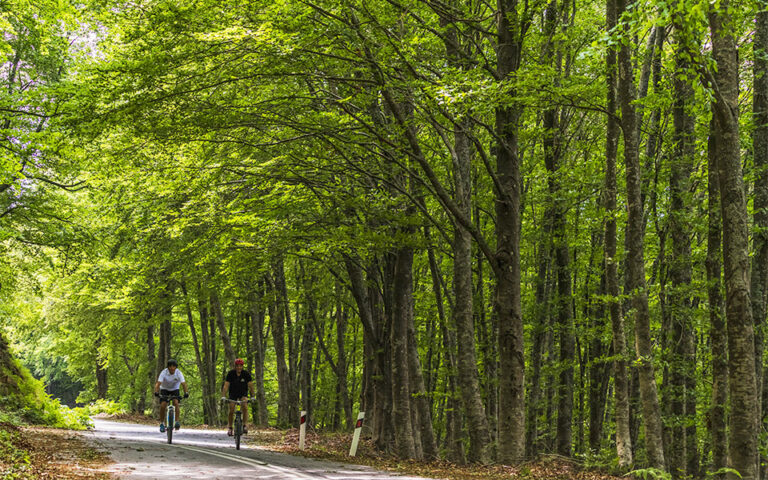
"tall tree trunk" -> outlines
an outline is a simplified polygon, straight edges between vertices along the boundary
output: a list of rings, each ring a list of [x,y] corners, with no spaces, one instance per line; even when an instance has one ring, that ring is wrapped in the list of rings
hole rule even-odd
[[[346,309],[343,304],[340,294],[340,285],[337,284],[335,290],[337,291],[336,324],[337,364],[337,389],[340,396],[341,406],[343,411],[346,431],[352,429],[354,420],[353,418],[352,403],[349,394],[347,380],[347,370],[346,335],[348,321]]]
[[[608,311],[611,319],[614,358],[614,380],[616,436],[616,445],[620,468],[627,469],[633,464],[633,455],[630,426],[628,362],[629,357],[626,342],[626,337],[619,296],[619,285],[616,253],[617,249],[617,158],[619,134],[619,125],[615,116],[617,111],[616,88],[617,61],[615,47],[609,46],[606,53],[607,76],[607,102],[608,110],[606,140],[606,172],[604,198],[606,214],[605,229],[605,265],[607,293],[610,299]],[[617,24],[617,0],[606,0],[607,31],[613,31]]]
[[[453,282],[455,303],[453,319],[456,327],[458,346],[458,375],[460,391],[470,440],[468,458],[472,462],[489,463],[491,459],[489,448],[491,441],[490,430],[481,394],[475,339],[472,285],[472,236],[465,227],[455,222],[452,248],[454,255]],[[470,124],[465,120],[457,123],[454,129],[454,142],[452,155],[454,184],[454,199],[461,215],[468,219],[472,219],[472,182],[471,173],[472,147],[468,136]],[[458,67],[462,65],[462,56],[459,50],[461,44],[455,24],[444,16],[440,18],[442,26],[447,27],[445,42],[447,56],[451,64]]]
[[[499,325],[499,370],[505,374],[499,376],[498,461],[508,464],[522,462],[525,454],[525,397],[524,335],[521,302],[520,251],[520,193],[521,179],[518,152],[518,132],[521,115],[521,107],[515,105],[496,108],[496,130],[500,143],[497,150],[496,174],[499,188],[496,200],[496,219],[497,247],[495,255],[496,291],[495,308]],[[497,72],[499,79],[509,80],[519,68],[522,48],[522,30],[517,10],[518,0],[498,0],[498,33]],[[515,96],[514,90],[509,92],[511,99]]]
[[[108,374],[106,366],[105,368],[105,363],[101,357],[100,349],[102,342],[102,338],[100,334],[96,340],[95,347],[96,356],[95,359],[95,375],[97,382],[96,394],[98,399],[106,399],[108,391]]]
[[[628,215],[626,240],[627,262],[627,284],[630,290],[625,293],[631,296],[635,319],[635,334],[638,366],[640,377],[640,391],[645,431],[645,443],[649,465],[662,471],[666,469],[664,456],[662,426],[653,361],[653,344],[651,339],[649,310],[645,274],[643,236],[644,238],[644,215],[641,194],[641,171],[639,157],[637,118],[635,107],[634,79],[629,34],[627,30],[619,50],[619,62],[618,102],[621,110],[621,121],[623,133],[626,174]],[[625,0],[618,0],[617,14],[620,19],[627,7]]]
[[[674,137],[674,154],[671,159],[670,176],[671,203],[670,207],[669,226],[672,243],[672,252],[669,264],[670,291],[668,298],[668,308],[671,326],[671,341],[669,346],[671,355],[669,392],[672,420],[672,445],[668,447],[670,472],[674,478],[698,477],[698,454],[696,440],[696,420],[695,385],[696,381],[695,342],[690,289],[693,273],[691,257],[691,207],[690,178],[693,170],[695,142],[695,122],[691,112],[693,101],[693,89],[684,75],[689,70],[691,54],[688,46],[690,41],[680,19],[675,14],[675,48],[676,72],[673,83],[675,93],[673,103]]]
[[[310,318],[316,318],[316,304],[305,284],[305,290],[309,298],[305,298],[305,305],[308,311],[309,318],[306,317],[303,323],[303,333],[302,337],[299,379],[301,394],[302,409],[307,412],[307,421],[308,425],[314,424],[313,413],[312,388],[312,358],[314,350],[314,334],[315,330],[309,323]],[[309,279],[309,283],[312,284],[314,279]]]
[[[390,339],[392,347],[392,365],[391,378],[393,387],[393,418],[399,419],[394,423],[395,439],[395,451],[400,458],[409,459],[416,457],[416,449],[414,444],[410,394],[408,352],[408,336],[409,320],[413,321],[410,313],[411,291],[413,251],[408,247],[401,247],[396,254],[395,269],[393,279],[393,298],[394,302],[393,323]]]
[[[254,420],[257,426],[262,427],[268,427],[268,414],[265,387],[264,384],[264,364],[265,360],[264,343],[264,308],[262,304],[264,293],[264,284],[260,282],[258,294],[254,291],[249,294],[250,312],[251,310],[252,349],[254,353],[254,379],[257,401],[257,408],[254,414]]]
[[[218,393],[220,389],[217,388],[218,378],[216,372],[216,343],[215,339],[216,333],[215,325],[213,317],[210,313],[209,306],[209,297],[204,290],[202,285],[199,281],[197,285],[198,310],[200,321],[202,345],[202,358],[204,367],[206,374],[201,377],[201,381],[207,382],[207,389],[211,395],[205,400],[209,406],[208,410],[211,416],[208,420],[209,424],[214,425],[220,425],[220,420],[218,414]]]
[[[378,277],[371,273],[366,280],[363,274],[363,270],[358,260],[345,256],[345,265],[350,281],[350,289],[357,305],[364,331],[364,338],[366,354],[371,357],[371,396],[373,400],[372,405],[366,404],[366,408],[373,416],[373,441],[381,451],[390,451],[394,442],[394,424],[390,421],[392,417],[392,394],[390,378],[391,373],[389,332],[392,326],[386,321],[386,316],[382,315],[380,293],[376,288]],[[375,267],[370,270],[375,273]]]
[[[276,358],[278,386],[278,426],[284,427],[292,425],[294,421],[291,417],[292,387],[286,356],[285,325],[285,312],[283,306],[284,300],[280,291],[279,279],[284,273],[282,259],[278,259],[273,266],[274,279],[271,281],[274,301],[269,304],[270,321]]]
[[[720,154],[718,150],[722,143],[719,139],[719,134],[713,119],[710,123],[710,132],[708,150],[708,236],[706,265],[707,275],[712,367],[712,389],[711,408],[709,414],[713,471],[718,471],[728,466],[727,412],[728,391],[727,335],[723,308],[721,266],[721,230],[722,226],[721,217],[719,184],[717,168],[717,159]],[[724,474],[719,474],[718,478],[724,478]]]
[[[720,189],[723,230],[723,253],[725,278],[727,331],[729,356],[728,363],[730,378],[729,384],[731,401],[729,443],[731,467],[739,472],[743,480],[757,479],[758,439],[758,401],[755,364],[754,326],[750,298],[749,271],[749,241],[747,219],[747,208],[742,175],[739,138],[738,71],[738,51],[734,34],[734,23],[729,12],[730,2],[725,0],[719,4],[719,10],[712,6],[709,16],[712,39],[712,52],[718,67],[712,79],[715,89],[714,118],[720,144],[718,148],[718,176]]]
[[[213,419],[217,417],[217,413],[212,407],[217,392],[210,390],[211,383],[207,377],[208,372],[202,354],[193,315],[185,282],[181,282],[182,295],[183,293],[185,310],[195,353],[195,358],[201,385],[204,423],[211,425],[214,424]]]
[[[763,376],[763,357],[766,316],[766,302],[768,295],[768,56],[768,11],[763,4],[756,14],[754,45],[753,76],[753,118],[754,122],[753,139],[754,194],[753,199],[753,250],[751,284],[751,298],[755,327],[755,360],[758,392],[763,396],[759,404],[759,414],[762,430],[768,428],[765,421],[768,404],[768,383]],[[759,464],[763,465],[761,478],[768,477],[768,458],[764,456]]]
[[[428,246],[428,257],[438,315],[438,320],[440,325],[445,356],[445,368],[447,372],[446,401],[445,442],[446,456],[449,461],[462,465],[466,463],[461,425],[460,404],[456,394],[458,387],[458,381],[456,377],[457,366],[456,354],[457,348],[455,331],[448,323],[444,310],[442,293],[443,289],[440,270],[434,254],[434,250],[430,240],[429,228],[425,226],[425,235]]]
[[[548,173],[549,200],[552,216],[552,244],[555,257],[555,268],[558,288],[555,303],[560,347],[559,370],[557,397],[558,404],[557,409],[556,450],[558,454],[568,457],[572,452],[572,435],[575,343],[573,321],[571,288],[565,204],[560,177],[561,152],[560,109],[556,106],[543,111],[544,137],[543,142],[545,167]],[[544,51],[545,59],[553,69],[555,77],[553,81],[555,87],[559,86],[559,78],[562,68],[561,54],[557,35],[560,33],[560,9],[557,0],[551,0],[545,11],[545,34],[547,38]]]

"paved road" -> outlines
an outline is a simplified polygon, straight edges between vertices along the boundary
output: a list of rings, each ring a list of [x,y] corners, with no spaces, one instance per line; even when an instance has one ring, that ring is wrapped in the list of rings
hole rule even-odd
[[[175,433],[172,446],[166,443],[165,436],[154,426],[113,422],[95,419],[95,430],[85,434],[86,438],[97,444],[99,448],[109,452],[115,463],[109,466],[107,470],[120,479],[131,480],[148,480],[152,479],[173,480],[240,480],[244,479],[299,480],[317,479],[324,480],[423,480],[374,470],[367,467],[310,459],[272,452],[254,447],[242,445],[239,451],[234,448],[234,441],[222,430],[181,430]]]

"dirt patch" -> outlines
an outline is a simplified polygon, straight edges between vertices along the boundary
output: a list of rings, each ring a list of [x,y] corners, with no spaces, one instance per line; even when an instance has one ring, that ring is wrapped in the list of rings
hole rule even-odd
[[[41,479],[96,480],[107,480],[115,477],[98,470],[110,463],[107,453],[94,449],[73,431],[32,427],[26,427],[21,429],[24,440],[24,444],[29,454],[29,462],[23,473],[26,477],[22,476],[18,478]]]
[[[351,439],[351,434],[321,434],[308,432],[305,441],[306,449],[302,451],[298,449],[298,428],[286,431],[267,429],[269,430],[255,430],[248,435],[248,443],[272,450],[294,455],[369,466],[382,470],[416,476],[456,480],[476,479],[481,480],[506,480],[515,479],[540,480],[625,480],[620,477],[587,468],[572,460],[556,456],[544,456],[536,460],[515,467],[502,465],[459,465],[445,461],[422,462],[401,460],[377,450],[370,440],[361,440],[356,457],[348,457]]]

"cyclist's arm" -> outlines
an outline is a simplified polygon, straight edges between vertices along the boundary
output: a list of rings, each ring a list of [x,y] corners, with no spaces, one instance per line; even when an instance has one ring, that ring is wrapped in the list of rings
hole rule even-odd
[[[251,382],[248,382],[248,386],[250,393],[250,397],[255,397],[253,381],[249,381]]]
[[[159,392],[159,388],[161,384],[160,380],[159,382],[158,380],[155,384],[154,388],[154,392],[157,393]]]
[[[182,385],[185,394],[188,394],[188,387],[186,382],[181,382],[181,387]]]
[[[229,385],[230,385],[228,381],[225,381],[223,385],[221,396],[224,397],[228,396],[225,394],[227,393],[229,389]]]

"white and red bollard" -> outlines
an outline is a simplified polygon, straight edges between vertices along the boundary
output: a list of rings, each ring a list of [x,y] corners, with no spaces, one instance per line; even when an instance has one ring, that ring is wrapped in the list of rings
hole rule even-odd
[[[300,420],[299,444],[299,450],[305,450],[306,425],[307,411],[301,411]]]
[[[352,444],[350,449],[349,456],[355,456],[359,442],[364,418],[366,413],[361,411],[358,415],[357,421],[355,427]]]

